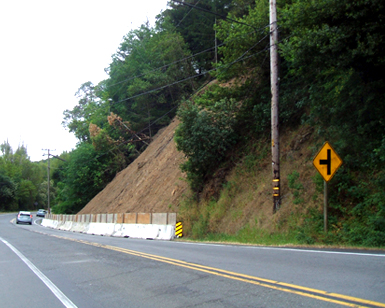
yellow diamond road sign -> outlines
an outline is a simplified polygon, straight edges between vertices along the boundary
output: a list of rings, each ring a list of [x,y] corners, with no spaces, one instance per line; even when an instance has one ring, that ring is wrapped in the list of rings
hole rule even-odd
[[[342,163],[341,159],[328,142],[325,142],[323,146],[313,160],[313,164],[318,171],[322,176],[326,182],[330,181],[333,176]]]

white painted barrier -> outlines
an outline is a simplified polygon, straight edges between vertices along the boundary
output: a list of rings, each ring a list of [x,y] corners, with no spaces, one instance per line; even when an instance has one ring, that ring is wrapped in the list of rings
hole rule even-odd
[[[50,228],[53,228],[53,220],[49,219],[47,219],[43,218],[41,223],[41,227],[42,226]]]
[[[117,224],[114,224],[114,231],[112,235],[112,236],[117,237],[123,237],[122,228],[123,228],[123,224],[119,223],[115,223]]]
[[[43,218],[41,225],[45,227],[67,231],[86,233],[92,235],[96,235],[120,237],[125,237],[145,239],[171,240],[175,238],[175,225],[147,224],[125,224],[101,222],[75,222],[71,221],[61,222],[54,220]]]
[[[87,233],[87,234],[96,235],[102,235],[102,233],[100,231],[101,228],[97,225],[101,225],[101,223],[90,223],[89,226]]]
[[[60,230],[66,231],[70,231],[72,227],[73,223],[72,221],[65,221],[63,225],[58,228]]]
[[[70,230],[69,231],[84,233],[87,233],[89,225],[89,223],[81,222],[74,222]]]

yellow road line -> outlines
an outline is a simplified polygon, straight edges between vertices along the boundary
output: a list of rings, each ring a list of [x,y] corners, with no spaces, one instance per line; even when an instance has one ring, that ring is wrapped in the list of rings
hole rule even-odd
[[[385,303],[382,303],[354,297],[335,293],[330,293],[325,291],[272,280],[238,273],[220,269],[187,262],[175,259],[159,256],[113,246],[101,244],[54,235],[51,235],[58,238],[72,241],[92,246],[120,252],[165,263],[190,269],[203,272],[222,277],[261,286],[269,288],[319,300],[338,304],[350,307],[380,307],[385,308]]]

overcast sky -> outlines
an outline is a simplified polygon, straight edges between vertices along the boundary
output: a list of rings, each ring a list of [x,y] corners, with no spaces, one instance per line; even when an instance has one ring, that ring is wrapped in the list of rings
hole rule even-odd
[[[46,158],[42,149],[50,149],[52,154],[59,155],[64,151],[71,151],[76,145],[76,137],[61,125],[64,110],[73,108],[78,102],[74,95],[82,83],[89,81],[95,84],[108,77],[103,70],[110,65],[112,55],[118,48],[124,35],[149,20],[151,26],[154,26],[155,16],[167,7],[167,0],[103,0],[68,0],[64,1],[54,0],[8,0],[0,0],[0,108],[1,112],[0,125],[0,144],[7,140],[15,151],[19,145],[24,144],[32,161],[39,161]]]

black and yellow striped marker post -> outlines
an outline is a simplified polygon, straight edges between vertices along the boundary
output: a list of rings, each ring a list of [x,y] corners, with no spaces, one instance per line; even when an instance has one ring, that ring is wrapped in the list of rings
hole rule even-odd
[[[175,231],[175,235],[178,239],[179,238],[183,236],[183,226],[181,222],[177,222],[176,224]]]

